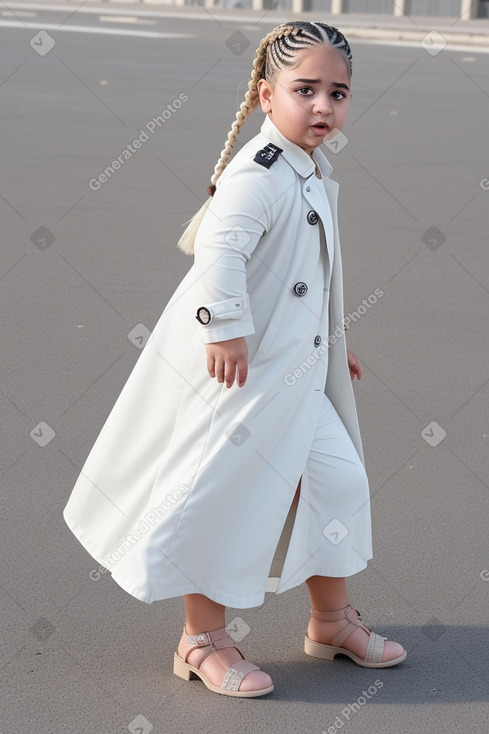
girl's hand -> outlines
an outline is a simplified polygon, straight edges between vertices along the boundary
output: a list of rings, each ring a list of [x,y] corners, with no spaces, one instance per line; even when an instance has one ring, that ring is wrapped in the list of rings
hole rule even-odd
[[[227,389],[232,386],[236,377],[238,387],[242,387],[246,382],[248,371],[248,349],[245,337],[240,337],[233,339],[211,343],[205,345],[207,357],[207,367],[209,374],[212,378],[216,377],[219,384],[225,382]]]
[[[347,348],[347,354],[350,376],[352,382],[355,376],[360,380],[362,376],[362,371],[358,360],[356,356]]]

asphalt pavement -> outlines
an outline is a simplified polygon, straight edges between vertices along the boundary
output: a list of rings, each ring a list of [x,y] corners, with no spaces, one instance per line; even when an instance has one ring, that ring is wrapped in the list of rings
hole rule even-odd
[[[324,148],[340,186],[339,211],[344,270],[348,345],[360,358],[364,376],[355,389],[372,495],[374,557],[365,571],[349,580],[350,600],[374,630],[405,645],[408,660],[393,669],[363,670],[344,657],[329,664],[303,654],[303,640],[310,609],[305,586],[267,597],[261,608],[228,611],[228,618],[249,630],[241,644],[250,659],[272,675],[276,691],[261,699],[236,699],[212,694],[199,681],[185,682],[172,674],[172,657],[184,623],[181,598],[146,605],[127,594],[90,557],[66,527],[61,514],[85,458],[172,292],[192,263],[175,247],[183,225],[206,198],[206,186],[249,78],[254,51],[261,37],[285,15],[221,12],[212,17],[202,7],[177,11],[91,3],[83,5],[14,3],[0,11],[2,178],[0,201],[3,231],[0,261],[2,368],[0,375],[2,512],[0,732],[24,734],[150,734],[298,732],[305,734],[414,734],[488,733],[489,480],[487,454],[489,438],[489,278],[488,219],[489,176],[487,43],[445,42],[443,20],[427,22],[423,39],[353,37],[352,103],[341,144]],[[237,147],[258,132],[263,116],[257,111],[245,124]],[[347,31],[349,18],[317,17]]]

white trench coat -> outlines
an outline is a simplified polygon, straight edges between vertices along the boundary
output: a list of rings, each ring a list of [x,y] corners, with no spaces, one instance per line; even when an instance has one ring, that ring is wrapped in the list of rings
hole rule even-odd
[[[244,608],[262,604],[275,551],[310,449],[324,392],[337,410],[363,463],[363,455],[344,339],[342,270],[337,218],[338,184],[328,178],[333,168],[319,148],[313,152],[323,178],[317,178],[311,156],[283,136],[267,116],[259,133],[236,154],[218,181],[216,193],[200,227],[195,245],[195,262],[163,312],[87,458],[64,511],[65,522],[92,556],[112,573],[115,582],[145,603],[188,593],[201,593],[226,606]],[[249,374],[245,386],[227,388],[208,376],[204,343],[222,340],[245,336],[249,347]],[[279,593],[306,580],[300,573],[312,551],[306,510],[297,514],[284,559],[275,570]],[[315,554],[315,572],[319,574],[327,553],[327,542]],[[197,307],[205,306],[213,318],[205,326],[196,319]],[[367,565],[364,557],[357,570]]]

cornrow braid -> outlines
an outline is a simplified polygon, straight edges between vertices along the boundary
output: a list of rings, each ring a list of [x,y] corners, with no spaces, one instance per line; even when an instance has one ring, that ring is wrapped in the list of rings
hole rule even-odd
[[[251,77],[248,83],[248,89],[229,131],[225,145],[215,166],[208,189],[209,198],[197,213],[193,216],[178,243],[179,248],[187,254],[193,254],[195,236],[216,190],[217,181],[228,164],[237,137],[246,119],[256,108],[259,102],[258,83],[262,78],[270,82],[279,69],[292,68],[299,63],[298,52],[309,46],[330,44],[344,55],[348,65],[350,76],[352,72],[351,51],[347,40],[339,30],[324,23],[300,21],[293,21],[279,25],[264,37],[256,51]]]
[[[352,57],[349,45],[343,34],[336,28],[323,23],[298,21],[293,23],[294,28],[299,29],[300,35],[295,34],[291,37],[281,37],[267,48],[266,75],[267,81],[271,81],[276,71],[285,68],[293,68],[297,63],[297,53],[306,46],[329,43],[334,48],[343,53],[347,62],[350,77],[352,73]]]
[[[258,105],[259,100],[258,89],[258,81],[265,77],[265,69],[268,49],[281,39],[299,33],[299,29],[288,24],[283,24],[278,26],[263,38],[257,50],[253,65],[253,69],[244,100],[241,104],[227,137],[225,146],[215,167],[211,180],[211,186],[208,187],[207,192],[212,197],[216,189],[215,184],[227,165],[238,135],[247,117]]]

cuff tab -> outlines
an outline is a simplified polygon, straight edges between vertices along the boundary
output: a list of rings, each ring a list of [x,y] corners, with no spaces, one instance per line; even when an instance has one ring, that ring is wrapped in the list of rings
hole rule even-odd
[[[239,319],[243,316],[248,305],[249,299],[247,293],[245,296],[229,299],[204,306],[200,306],[197,310],[196,319],[202,324],[206,326],[214,320],[235,319]]]

